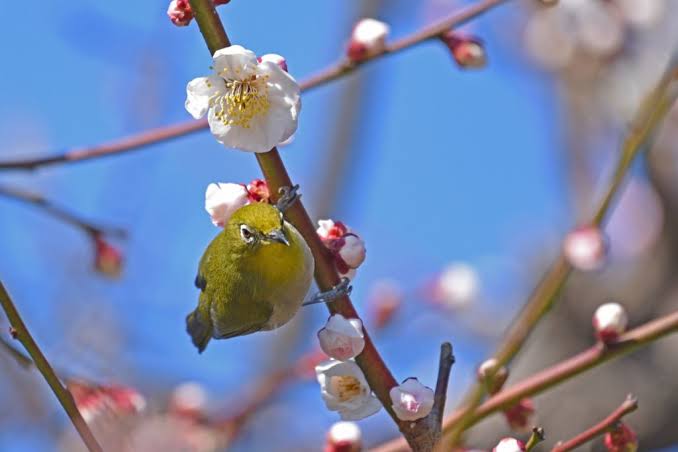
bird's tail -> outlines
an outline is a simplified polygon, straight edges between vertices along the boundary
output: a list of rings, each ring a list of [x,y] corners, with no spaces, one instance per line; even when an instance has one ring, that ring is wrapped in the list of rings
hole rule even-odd
[[[212,326],[211,319],[209,315],[209,308],[205,309],[206,304],[201,301],[199,306],[191,313],[186,317],[186,329],[191,338],[193,343],[198,349],[199,353],[203,352],[212,336]]]

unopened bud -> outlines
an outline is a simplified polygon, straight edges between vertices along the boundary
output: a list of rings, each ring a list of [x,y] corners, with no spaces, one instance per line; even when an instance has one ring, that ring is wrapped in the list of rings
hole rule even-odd
[[[332,425],[327,435],[327,442],[325,448],[325,452],[360,452],[362,449],[362,435],[359,427],[355,422],[341,421]]]
[[[173,24],[177,26],[186,26],[190,23],[193,18],[193,13],[190,4],[188,0],[172,0],[169,5],[167,12],[167,14]]]
[[[587,271],[595,270],[601,268],[605,262],[607,248],[606,241],[602,232],[598,227],[591,226],[576,229],[569,233],[566,237],[563,243],[563,251],[566,258],[571,265],[578,270]]]
[[[508,377],[508,370],[503,366],[498,366],[498,361],[494,357],[483,362],[478,368],[477,375],[479,381],[485,385],[487,390],[490,395],[495,394],[501,390]]]
[[[493,448],[493,452],[523,452],[526,450],[525,445],[523,442],[513,438],[504,438]]]
[[[248,197],[250,201],[255,202],[270,202],[270,191],[267,184],[266,180],[257,179],[253,179],[247,186]]]
[[[384,51],[385,49],[385,41],[389,33],[390,28],[386,23],[373,19],[367,18],[359,21],[354,27],[347,50],[348,59],[354,62],[360,62]]]
[[[483,68],[486,64],[486,53],[483,42],[479,38],[457,34],[451,30],[440,35],[440,39],[448,48],[459,67],[467,69],[470,68]]]
[[[504,415],[512,431],[519,433],[529,433],[534,425],[535,409],[533,402],[529,399],[525,398],[520,400],[519,402],[504,411]]]
[[[605,446],[608,452],[636,452],[638,449],[638,442],[636,434],[624,423],[620,423],[613,429],[605,434],[604,441]]]
[[[122,271],[123,258],[121,252],[116,248],[105,240],[100,234],[94,234],[95,258],[94,266],[97,271],[106,276],[113,278],[119,277]]]
[[[613,342],[617,340],[621,334],[625,332],[628,322],[628,318],[624,307],[617,303],[607,303],[598,307],[593,316],[593,325],[597,336],[602,342],[607,343]]]

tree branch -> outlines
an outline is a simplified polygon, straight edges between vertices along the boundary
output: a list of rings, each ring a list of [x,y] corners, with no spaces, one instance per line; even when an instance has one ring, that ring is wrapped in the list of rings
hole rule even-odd
[[[59,401],[90,452],[101,452],[102,449],[83,418],[76,405],[72,396],[66,387],[62,384],[25,325],[4,286],[0,280],[0,303],[8,318],[12,328],[12,334],[23,346]]]
[[[208,128],[208,123],[206,119],[187,121],[177,124],[155,128],[104,144],[74,149],[56,155],[4,162],[0,162],[0,170],[18,169],[29,170],[56,164],[77,162],[120,154],[197,132]],[[343,59],[300,82],[302,92],[308,91],[340,78],[352,72],[362,65],[387,55],[394,54],[433,38],[446,31],[464,24],[508,0],[485,0],[452,14],[438,22],[425,26],[420,30],[410,35],[395,41],[386,47],[384,52],[372,56],[360,63],[353,63],[347,60]],[[214,16],[209,13],[200,12],[210,23],[214,23]],[[205,20],[201,19],[197,21],[199,26]],[[215,35],[211,35],[210,39],[215,39]],[[223,30],[220,21],[218,26]]]
[[[607,346],[599,342],[588,349],[535,374],[512,386],[499,392],[480,405],[471,418],[466,428],[469,428],[495,412],[502,411],[526,397],[534,396],[573,378],[586,371],[613,359],[626,355],[648,344],[678,331],[678,310],[627,332],[621,336],[618,342]],[[407,445],[400,437],[374,449],[373,452],[386,452],[407,451]],[[466,411],[459,409],[447,417],[444,422],[444,428],[457,424]]]
[[[572,450],[581,445],[603,434],[616,424],[623,417],[627,414],[636,410],[638,407],[637,399],[633,396],[629,394],[624,402],[614,411],[607,417],[599,423],[583,432],[571,439],[565,442],[560,442],[553,448],[551,452],[566,452]]]

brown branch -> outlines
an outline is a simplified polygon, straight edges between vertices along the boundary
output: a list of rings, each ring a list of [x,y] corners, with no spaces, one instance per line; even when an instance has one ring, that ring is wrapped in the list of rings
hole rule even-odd
[[[619,342],[607,346],[602,343],[597,343],[588,349],[529,377],[491,397],[478,407],[466,428],[470,427],[492,414],[506,409],[526,397],[534,396],[573,378],[582,373],[613,359],[626,355],[648,344],[678,331],[678,310],[629,331],[620,337]],[[407,445],[400,437],[374,449],[373,452],[386,452],[407,451]],[[448,416],[444,422],[444,428],[456,424],[464,413],[464,409],[459,409]]]
[[[62,208],[55,205],[50,201],[41,195],[14,187],[0,186],[0,196],[40,208],[41,210],[65,223],[72,225],[91,236],[106,235],[123,237],[127,234],[124,229],[99,226],[93,224]]]
[[[638,111],[623,143],[618,161],[604,195],[596,206],[588,224],[602,227],[611,210],[613,200],[618,194],[623,184],[626,174],[635,158],[650,142],[654,132],[670,109],[678,94],[677,90],[670,91],[670,86],[674,81],[678,64],[678,56],[671,61],[662,78],[644,100]],[[556,301],[567,279],[572,271],[572,267],[561,253],[534,290],[516,318],[494,355],[500,366],[505,365],[519,352],[534,328],[552,307]],[[455,446],[459,442],[461,434],[467,427],[468,422],[473,418],[473,412],[481,403],[485,394],[484,386],[477,383],[472,386],[462,404],[464,415],[459,418],[458,423],[448,425],[446,435],[449,440],[449,446]]]
[[[560,442],[553,448],[551,452],[566,452],[572,450],[581,445],[603,434],[613,427],[626,415],[631,412],[635,411],[638,407],[637,399],[633,396],[629,394],[624,402],[614,411],[607,417],[599,423],[569,440],[565,442]]]
[[[30,170],[56,164],[77,162],[120,154],[203,130],[208,128],[208,123],[206,119],[187,121],[177,124],[155,128],[107,143],[90,147],[77,148],[52,156],[31,158],[12,161],[0,162],[0,170],[17,169]],[[425,26],[420,30],[410,35],[395,41],[386,47],[384,52],[372,56],[360,63],[353,63],[347,60],[343,59],[300,82],[301,90],[305,92],[328,83],[349,74],[365,63],[378,59],[384,56],[396,53],[433,38],[450,29],[461,25],[475,18],[508,0],[485,0],[452,14],[438,22]]]
[[[50,364],[34,340],[20,316],[4,286],[0,280],[0,303],[8,318],[12,328],[11,332],[14,338],[20,342],[27,352],[59,401],[90,452],[101,452],[102,449],[83,418],[77,407],[71,394],[58,378]]]

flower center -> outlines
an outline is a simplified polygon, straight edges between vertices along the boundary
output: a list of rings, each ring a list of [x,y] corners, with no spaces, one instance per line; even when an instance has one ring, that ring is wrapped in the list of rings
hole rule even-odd
[[[421,405],[413,395],[408,393],[401,394],[401,402],[405,409],[411,412],[417,412]]]
[[[233,125],[245,128],[249,128],[252,120],[256,116],[265,114],[268,112],[270,105],[267,94],[268,90],[265,82],[268,76],[253,76],[247,80],[225,79],[225,86],[226,90],[215,94],[210,100],[210,104],[214,109],[216,118],[220,120],[223,124],[229,126]]]
[[[335,394],[341,402],[345,402],[355,398],[361,394],[361,385],[358,379],[352,376],[348,375],[346,376],[333,376],[330,380],[330,385],[331,393]]]

